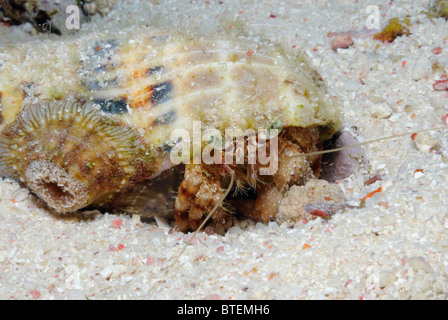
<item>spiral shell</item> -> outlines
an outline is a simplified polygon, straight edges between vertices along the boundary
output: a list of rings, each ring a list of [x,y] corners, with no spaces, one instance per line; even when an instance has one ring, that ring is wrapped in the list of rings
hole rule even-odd
[[[283,127],[319,127],[322,136],[330,136],[338,127],[338,109],[326,94],[323,82],[309,66],[303,56],[290,57],[277,46],[236,38],[222,33],[218,38],[204,37],[194,39],[188,35],[174,34],[152,28],[139,27],[123,31],[113,36],[106,34],[94,34],[58,40],[34,41],[0,49],[0,101],[1,105],[0,144],[0,173],[21,181],[58,212],[72,212],[90,205],[103,206],[126,194],[141,182],[157,177],[162,172],[174,166],[168,159],[172,144],[170,136],[174,129],[186,129],[193,137],[192,127],[193,121],[201,121],[203,131],[213,127],[223,133],[227,128],[252,129],[266,128],[276,122]]]

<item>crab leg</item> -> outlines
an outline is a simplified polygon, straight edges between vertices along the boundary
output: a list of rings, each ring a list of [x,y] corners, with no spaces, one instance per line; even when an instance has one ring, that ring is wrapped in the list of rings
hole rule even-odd
[[[206,216],[221,200],[223,193],[221,186],[219,173],[216,166],[212,166],[193,164],[188,164],[185,168],[184,181],[180,184],[175,202],[175,217],[177,226],[181,231],[196,230]],[[213,215],[211,224],[215,232],[221,233],[229,228],[232,224],[232,220],[227,214],[223,204],[220,204]]]

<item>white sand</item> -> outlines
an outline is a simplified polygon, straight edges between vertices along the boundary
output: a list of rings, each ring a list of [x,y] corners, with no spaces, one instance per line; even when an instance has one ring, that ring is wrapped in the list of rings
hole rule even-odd
[[[446,299],[448,295],[448,227],[447,140],[445,131],[428,133],[439,140],[440,154],[419,151],[409,135],[396,140],[368,145],[364,148],[367,162],[360,170],[339,184],[353,204],[381,186],[383,190],[366,200],[365,208],[347,210],[328,222],[318,219],[292,229],[272,223],[268,225],[248,223],[244,230],[235,226],[224,236],[202,234],[185,252],[174,269],[165,278],[165,271],[184,246],[186,235],[152,224],[141,223],[136,217],[97,214],[86,220],[62,219],[36,207],[31,196],[11,181],[0,182],[0,299],[195,299],[210,298],[233,299]],[[331,95],[336,96],[343,106],[343,125],[363,141],[399,133],[442,125],[441,117],[448,112],[447,92],[433,90],[433,85],[440,75],[432,72],[431,65],[437,60],[447,69],[447,22],[442,19],[430,21],[421,11],[427,7],[428,1],[315,0],[295,1],[215,1],[127,1],[117,4],[107,18],[93,21],[104,25],[111,19],[130,17],[134,21],[147,19],[149,8],[172,18],[183,16],[183,23],[194,21],[206,27],[218,18],[231,21],[238,17],[246,29],[289,46],[304,47],[314,66],[326,81]],[[397,38],[391,45],[373,40],[374,30],[365,30],[366,8],[372,3],[380,5],[381,29],[389,18],[409,16],[412,36]],[[353,31],[354,47],[333,52],[328,32]],[[384,179],[364,187],[364,180],[378,173]],[[438,55],[431,52],[434,47],[442,47],[442,53]],[[3,27],[0,34],[9,32]],[[390,118],[380,118],[390,113]]]

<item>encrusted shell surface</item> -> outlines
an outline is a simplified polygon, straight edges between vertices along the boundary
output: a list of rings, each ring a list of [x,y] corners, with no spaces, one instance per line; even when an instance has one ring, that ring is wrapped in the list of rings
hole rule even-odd
[[[100,33],[58,40],[39,40],[2,48],[0,52],[0,95],[1,111],[0,138],[0,166],[1,174],[13,177],[25,183],[41,196],[52,188],[39,191],[39,185],[45,182],[56,186],[52,192],[72,193],[71,197],[83,196],[81,201],[64,209],[62,205],[52,205],[59,211],[73,211],[90,204],[103,204],[123,189],[156,176],[172,166],[167,157],[171,143],[170,136],[174,129],[185,129],[192,133],[193,121],[201,121],[201,129],[216,128],[224,134],[225,129],[264,129],[274,122],[280,123],[284,127],[298,127],[321,126],[323,135],[333,133],[338,127],[338,109],[326,93],[323,82],[301,55],[289,57],[280,47],[223,34],[216,38],[208,37],[192,38],[188,35],[174,34],[152,28],[140,27],[127,30],[114,36]],[[58,169],[69,174],[65,181],[58,181]],[[36,178],[37,171],[50,173]]]

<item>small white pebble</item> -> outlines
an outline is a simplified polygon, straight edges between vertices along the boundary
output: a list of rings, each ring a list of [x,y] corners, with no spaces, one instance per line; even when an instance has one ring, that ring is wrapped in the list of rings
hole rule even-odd
[[[392,109],[391,108],[386,102],[381,102],[383,103],[375,104],[372,108],[372,109],[371,113],[373,117],[381,119],[385,119],[390,117],[392,113]]]
[[[412,75],[413,79],[417,81],[423,78],[430,72],[431,72],[431,62],[427,57],[423,55],[417,60],[412,70]]]
[[[168,222],[164,217],[158,216],[154,216],[154,217],[159,228],[169,229],[170,227],[169,223]]]
[[[6,254],[1,252],[0,253],[0,263],[4,262],[6,259]]]
[[[388,188],[394,184],[394,181],[392,179],[388,179],[381,183],[382,190],[384,191],[388,190],[386,189]]]
[[[392,284],[395,282],[396,278],[392,273],[391,271],[381,271],[379,275],[379,284],[380,288],[383,288]]]
[[[420,171],[418,171],[413,174],[415,175],[413,175],[415,179],[418,179],[424,176],[424,173]]]
[[[141,224],[141,216],[137,214],[132,214],[132,221],[136,224]]]
[[[414,270],[416,272],[420,270],[424,270],[425,272],[430,273],[434,272],[433,269],[429,263],[422,257],[410,257],[408,261],[411,266]]]
[[[425,133],[418,133],[415,137],[414,141],[416,146],[418,150],[424,153],[428,153],[439,145],[439,139],[432,137],[429,133],[423,132]]]
[[[333,287],[327,287],[323,290],[323,294],[326,295],[337,292],[337,289]]]
[[[432,106],[436,108],[444,108],[447,104],[447,103],[446,99],[441,98],[438,96],[432,96],[429,101],[431,105]]]
[[[68,299],[71,300],[86,300],[85,294],[84,294],[83,290],[75,289],[70,289],[68,293]]]
[[[99,273],[103,278],[107,278],[110,277],[113,271],[111,268],[107,267],[106,267],[99,272]]]
[[[29,195],[29,191],[27,189],[21,188],[13,192],[12,196],[11,194],[12,200],[13,198],[15,202],[21,202],[27,199]]]

